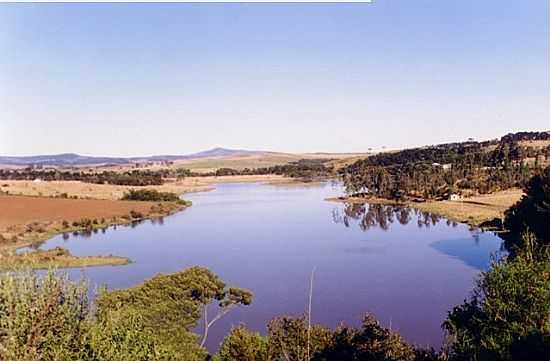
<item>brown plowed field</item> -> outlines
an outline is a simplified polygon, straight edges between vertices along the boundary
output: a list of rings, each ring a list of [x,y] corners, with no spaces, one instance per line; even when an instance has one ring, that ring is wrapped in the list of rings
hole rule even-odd
[[[40,197],[18,196],[0,196],[0,229],[8,227],[12,225],[19,225],[34,222],[53,222],[66,220],[71,221],[79,220],[83,218],[98,219],[126,216],[132,210],[146,214],[150,212],[152,206],[157,203],[151,202],[119,201],[103,200],[60,199]]]

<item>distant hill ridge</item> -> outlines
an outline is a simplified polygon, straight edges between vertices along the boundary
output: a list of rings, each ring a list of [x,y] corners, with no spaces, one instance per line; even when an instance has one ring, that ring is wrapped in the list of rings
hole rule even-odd
[[[249,155],[268,153],[268,152],[252,150],[230,149],[218,147],[212,149],[187,155],[159,155],[139,157],[113,157],[91,156],[85,156],[74,153],[68,153],[48,155],[24,156],[0,156],[0,164],[15,166],[41,165],[48,166],[74,166],[78,165],[127,164],[138,162],[157,161],[171,161],[189,159],[196,159],[212,157],[242,156]]]

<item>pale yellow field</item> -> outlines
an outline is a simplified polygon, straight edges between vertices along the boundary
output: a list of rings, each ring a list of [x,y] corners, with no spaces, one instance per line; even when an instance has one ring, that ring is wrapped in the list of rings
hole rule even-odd
[[[521,189],[512,189],[488,195],[482,195],[466,198],[460,201],[443,201],[420,203],[415,203],[411,206],[429,212],[441,215],[457,221],[473,225],[477,225],[495,218],[503,218],[505,211],[521,199],[523,192]]]
[[[16,181],[0,181],[0,188],[3,192],[7,192],[11,195],[28,195],[33,196],[56,197],[63,193],[67,193],[69,197],[77,196],[82,199],[98,199],[119,200],[128,189],[135,189],[144,188],[167,192],[171,192],[179,194],[211,190],[214,183],[235,182],[262,182],[279,183],[288,182],[289,179],[282,176],[272,175],[252,175],[250,176],[197,177],[189,177],[179,181],[173,180],[159,186],[151,186],[141,187],[109,185],[85,183],[78,181],[54,181],[50,182]]]

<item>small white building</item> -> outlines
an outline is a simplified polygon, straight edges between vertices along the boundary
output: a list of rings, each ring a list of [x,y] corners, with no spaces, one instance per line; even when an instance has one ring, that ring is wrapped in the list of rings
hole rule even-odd
[[[450,194],[449,199],[451,201],[458,201],[462,199],[462,198],[459,194],[453,193],[454,194]]]
[[[33,180],[33,183],[39,183],[43,181],[39,178],[37,178]]]

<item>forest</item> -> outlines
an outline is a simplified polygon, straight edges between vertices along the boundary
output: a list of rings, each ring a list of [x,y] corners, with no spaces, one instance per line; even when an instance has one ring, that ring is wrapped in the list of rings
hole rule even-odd
[[[497,141],[477,142],[471,141],[438,145],[377,154],[356,162],[342,169],[340,175],[349,194],[370,196],[395,200],[409,200],[418,201],[447,199],[451,194],[471,195],[476,194],[485,194],[514,187],[523,187],[532,176],[540,173],[550,160],[550,145],[534,146],[533,141],[547,141],[550,137],[550,132],[526,132],[506,135]]]

